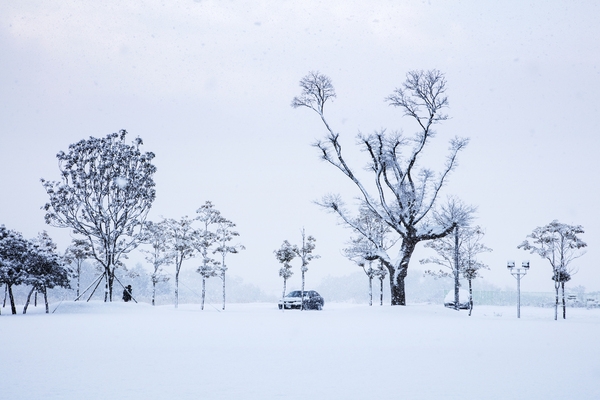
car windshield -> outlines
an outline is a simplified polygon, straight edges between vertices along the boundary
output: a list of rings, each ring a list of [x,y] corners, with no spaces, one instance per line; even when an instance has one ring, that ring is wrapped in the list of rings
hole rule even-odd
[[[286,294],[286,297],[301,297],[301,291],[294,291],[290,292],[287,296]]]

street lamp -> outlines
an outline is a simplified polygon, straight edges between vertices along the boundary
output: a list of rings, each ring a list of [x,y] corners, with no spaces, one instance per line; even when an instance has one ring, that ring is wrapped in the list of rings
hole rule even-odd
[[[518,294],[517,303],[517,318],[520,318],[520,283],[521,277],[526,275],[528,270],[530,266],[528,261],[523,261],[521,267],[515,268],[515,261],[507,261],[507,267],[512,275],[517,279],[517,296]]]

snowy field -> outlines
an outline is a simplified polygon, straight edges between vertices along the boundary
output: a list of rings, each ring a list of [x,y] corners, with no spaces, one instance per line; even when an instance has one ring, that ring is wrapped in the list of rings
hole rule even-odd
[[[552,321],[553,309],[523,307],[521,320],[517,320],[515,307],[483,306],[475,308],[473,316],[432,305],[410,305],[406,307],[372,307],[348,304],[326,304],[323,311],[277,310],[273,304],[231,304],[224,313],[210,306],[203,311],[196,305],[150,307],[146,304],[62,302],[54,314],[45,315],[39,306],[26,315],[9,316],[4,308],[0,321],[2,379],[0,399],[364,399],[600,399],[600,310],[570,309],[567,321]]]

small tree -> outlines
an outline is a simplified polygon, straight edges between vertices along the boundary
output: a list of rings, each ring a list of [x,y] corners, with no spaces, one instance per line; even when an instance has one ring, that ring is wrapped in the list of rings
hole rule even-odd
[[[92,250],[90,246],[88,241],[81,239],[73,239],[71,245],[66,249],[65,254],[65,260],[69,263],[75,263],[75,269],[74,274],[76,278],[76,298],[80,297],[80,284],[81,272],[84,261],[92,257]]]
[[[296,256],[292,245],[285,239],[280,248],[274,252],[277,259],[282,265],[279,271],[279,276],[283,278],[283,288],[282,299],[285,298],[286,290],[286,284],[288,279],[293,275],[292,266],[290,263]]]
[[[220,210],[219,212],[209,200],[196,211],[197,215],[196,220],[201,222],[201,227],[198,231],[194,245],[201,257],[202,265],[198,267],[197,271],[202,277],[202,292],[201,309],[204,310],[206,279],[217,276],[217,270],[221,263],[209,256],[212,247],[218,242],[218,235],[210,230],[211,226],[217,224],[227,221],[221,216]]]
[[[477,260],[477,255],[484,252],[490,252],[493,250],[480,243],[484,235],[484,231],[478,226],[472,227],[474,228],[469,227],[461,229],[462,237],[460,240],[461,246],[459,249],[461,267],[461,273],[463,278],[467,279],[469,288],[469,316],[471,316],[473,307],[473,300],[472,281],[478,277],[479,277],[482,269],[489,269],[489,266]]]
[[[532,241],[525,240],[517,247],[548,260],[552,268],[555,293],[555,306],[554,319],[557,321],[559,297],[559,289],[570,277],[572,270],[570,265],[573,260],[582,256],[586,252],[582,249],[588,245],[577,236],[584,233],[582,225],[568,225],[555,220],[546,226],[535,228],[532,233],[526,236]],[[563,308],[563,318],[566,319],[566,308]]]
[[[372,268],[372,261],[368,261],[368,268],[365,268],[365,264],[360,265],[367,276],[369,281],[369,306],[372,306],[373,291],[372,286],[372,282],[374,277],[376,276],[377,272],[376,270]]]
[[[26,266],[30,246],[27,240],[23,238],[19,232],[7,229],[4,225],[0,225],[0,284],[5,283],[11,307],[12,315],[17,313],[12,287],[22,284],[27,276]]]
[[[193,257],[195,253],[195,248],[194,243],[196,239],[197,233],[192,226],[193,220],[184,215],[180,220],[170,219],[164,219],[164,226],[167,239],[167,246],[169,254],[168,256],[175,266],[175,308],[178,308],[179,290],[179,276],[183,261]]]
[[[238,232],[233,230],[236,225],[232,222],[224,219],[217,224],[216,235],[216,240],[218,247],[212,252],[221,254],[221,263],[219,267],[219,275],[222,281],[222,288],[223,300],[222,309],[225,310],[226,290],[226,286],[225,282],[227,267],[225,262],[227,254],[236,254],[245,249],[243,245],[239,244],[231,245],[230,243],[234,238],[239,236]]]
[[[406,305],[404,282],[412,255],[418,243],[446,236],[455,228],[453,224],[446,225],[430,224],[426,217],[436,203],[439,192],[445,183],[447,177],[456,165],[457,155],[468,143],[468,139],[458,138],[451,139],[449,153],[442,171],[436,175],[431,169],[419,167],[424,149],[435,135],[433,126],[449,118],[442,110],[448,106],[445,77],[439,70],[409,72],[401,88],[397,88],[386,100],[391,105],[398,108],[416,123],[418,131],[411,137],[406,137],[399,133],[388,133],[384,130],[367,135],[359,134],[358,143],[368,156],[367,170],[371,173],[373,184],[370,189],[348,164],[343,154],[340,134],[333,129],[325,117],[324,109],[327,101],[337,97],[330,78],[318,72],[311,72],[299,82],[303,92],[292,100],[292,106],[309,108],[318,114],[327,132],[325,138],[315,144],[323,159],[342,172],[358,189],[362,203],[396,232],[401,242],[398,257],[392,258],[380,251],[377,256],[389,271],[391,298],[392,305]],[[321,202],[323,206],[339,215],[344,222],[355,228],[350,217],[337,196],[329,196]]]
[[[171,263],[175,253],[169,251],[168,244],[168,231],[167,222],[163,220],[159,223],[155,223],[151,221],[146,221],[145,226],[144,233],[140,239],[141,243],[150,245],[151,250],[140,249],[140,251],[146,254],[145,260],[151,264],[153,268],[153,272],[151,276],[152,286],[152,305],[155,306],[156,288],[156,284],[162,282],[167,282],[170,278],[163,273],[162,267]]]
[[[484,235],[484,231],[478,226],[473,227],[465,226],[457,228],[456,234],[429,242],[424,246],[432,249],[437,253],[437,257],[432,257],[425,259],[419,261],[423,264],[431,263],[437,264],[447,269],[438,271],[426,270],[425,273],[437,277],[454,277],[456,282],[457,278],[461,276],[468,281],[469,291],[469,315],[471,315],[473,306],[472,291],[472,280],[478,277],[481,269],[490,269],[487,265],[477,260],[478,254],[493,251],[482,243],[482,239]],[[459,300],[456,294],[456,290],[459,286],[455,286],[455,309],[458,310]],[[448,268],[451,272],[447,273]]]
[[[302,311],[304,308],[304,298],[305,278],[305,274],[308,269],[308,264],[314,259],[320,258],[320,256],[312,254],[312,253],[316,247],[316,239],[312,236],[306,236],[304,228],[302,230],[302,245],[303,246],[299,247],[295,245],[292,248],[293,252],[299,257],[302,263],[301,266],[302,281],[301,286],[301,296],[302,300],[301,309]]]
[[[56,246],[45,231],[38,235],[38,237],[29,242],[29,248],[27,254],[26,276],[23,283],[32,286],[23,309],[23,314],[26,313],[32,293],[36,291],[43,293],[45,304],[45,312],[49,314],[49,308],[47,296],[47,290],[57,286],[69,288],[69,274],[71,271],[65,267],[65,259],[57,253]]]
[[[362,268],[369,279],[369,304],[372,305],[372,281],[375,276],[382,276],[380,272],[383,267],[381,261],[381,257],[377,255],[378,253],[387,254],[387,250],[393,246],[395,242],[388,240],[387,236],[392,232],[387,224],[367,207],[363,206],[360,210],[359,216],[352,222],[353,230],[360,236],[351,238],[349,247],[342,250],[345,256],[353,261]],[[372,263],[375,260],[379,260],[379,270],[372,269]],[[382,288],[383,281],[382,280],[387,274],[384,273],[380,283]],[[369,267],[365,268],[368,261]]]
[[[53,226],[72,229],[75,233],[84,237],[91,247],[93,256],[104,269],[105,287],[104,301],[112,301],[112,291],[116,268],[122,265],[121,258],[135,248],[139,242],[139,234],[155,196],[153,176],[157,168],[152,163],[154,153],[142,153],[139,148],[143,143],[139,137],[130,145],[125,142],[127,132],[122,130],[99,139],[93,137],[70,145],[67,153],[61,151],[57,155],[62,180],[57,182],[41,180],[50,200],[44,205],[46,223]]]

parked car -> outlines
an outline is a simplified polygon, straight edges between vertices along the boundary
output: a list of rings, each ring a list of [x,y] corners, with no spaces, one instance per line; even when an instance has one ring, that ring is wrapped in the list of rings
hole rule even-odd
[[[298,290],[289,293],[281,300],[280,300],[278,305],[279,309],[300,309],[303,302],[304,304],[304,309],[308,309],[321,310],[324,305],[324,299],[316,291],[312,290],[304,290],[304,301],[302,298],[302,292]]]
[[[469,298],[469,292],[464,289],[459,289],[459,309],[470,309]],[[450,308],[455,308],[455,293],[452,289],[446,296],[444,300],[444,306]]]

